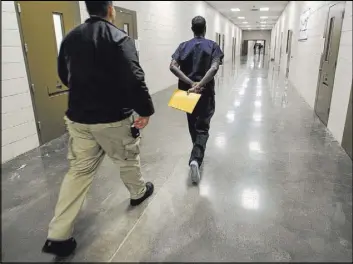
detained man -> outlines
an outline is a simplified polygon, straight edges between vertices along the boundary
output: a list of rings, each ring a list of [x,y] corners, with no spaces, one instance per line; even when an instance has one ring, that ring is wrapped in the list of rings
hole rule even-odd
[[[140,135],[138,131],[147,125],[150,117],[154,112],[153,104],[145,82],[144,73],[140,66],[133,40],[113,24],[115,17],[115,10],[112,1],[85,1],[90,18],[70,32],[64,39],[61,45],[58,61],[58,73],[61,80],[69,89],[69,101],[65,119],[70,137],[68,145],[70,168],[63,181],[52,221],[50,222],[48,236],[42,251],[61,257],[65,257],[71,254],[76,248],[76,241],[72,236],[74,223],[84,202],[87,193],[91,186],[94,176],[106,153],[120,168],[120,177],[130,193],[130,206],[136,206],[152,195],[154,188],[153,184],[145,181],[141,175],[139,149]],[[134,121],[132,115],[134,110],[140,116]]]
[[[171,72],[179,79],[178,86],[179,89],[193,93],[200,93],[201,97],[192,114],[187,114],[188,125],[193,147],[190,158],[189,163],[191,171],[191,179],[193,183],[198,183],[200,179],[200,168],[203,162],[207,141],[209,137],[210,122],[215,110],[215,83],[214,78],[224,57],[223,53],[218,44],[211,40],[205,38],[206,30],[206,21],[202,16],[198,16],[192,19],[192,24],[191,28],[195,37],[185,42],[181,43],[173,55],[170,67]]]

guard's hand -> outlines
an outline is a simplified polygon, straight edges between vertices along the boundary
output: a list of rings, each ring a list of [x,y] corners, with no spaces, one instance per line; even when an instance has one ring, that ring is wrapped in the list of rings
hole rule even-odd
[[[135,127],[139,129],[142,129],[146,127],[149,122],[149,117],[139,117],[135,120],[134,125]]]
[[[201,93],[203,89],[203,88],[199,86],[199,83],[194,83],[191,89],[188,90],[188,94],[191,93]]]

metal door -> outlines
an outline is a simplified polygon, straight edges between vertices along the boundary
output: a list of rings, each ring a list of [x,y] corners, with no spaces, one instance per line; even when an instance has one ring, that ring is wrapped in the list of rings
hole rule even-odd
[[[282,52],[283,36],[283,32],[281,32],[280,41],[279,45],[280,44],[279,56],[278,69],[279,71],[280,69],[281,62]]]
[[[266,53],[266,40],[263,40],[263,55],[267,54]]]
[[[57,74],[57,58],[61,42],[66,33],[80,23],[79,7],[78,2],[74,1],[18,1],[16,4],[20,22],[21,34],[25,52],[25,56],[34,105],[38,130],[39,138],[41,144],[48,142],[60,136],[65,133],[66,129],[63,118],[67,109],[67,90],[69,89],[62,84]]]
[[[287,37],[286,54],[287,52],[287,63],[286,74],[286,78],[288,78],[289,74],[290,61],[291,57],[291,53],[292,39],[292,34],[293,34],[292,30],[288,30]]]
[[[225,40],[225,36],[223,33],[222,38],[222,50],[224,54]]]
[[[232,39],[232,62],[235,62],[236,54],[236,39],[234,36]]]
[[[134,11],[118,7],[115,7],[116,13],[115,25],[119,28],[123,30],[133,39],[138,39],[137,28],[137,19],[136,12]]]
[[[277,40],[277,36],[276,34],[274,41],[274,45],[273,58],[274,62],[276,58],[276,52]]]
[[[352,86],[350,96],[348,108],[346,117],[346,121],[344,131],[342,142],[342,146],[350,157],[351,157],[352,160],[352,137],[353,139],[352,130]]]
[[[342,24],[343,20],[345,4],[344,2],[340,2],[331,6],[329,9],[325,33],[325,37],[324,50],[321,59],[319,74],[315,107],[315,111],[318,116],[322,122],[326,125],[328,121],[333,87],[338,54],[340,41]]]
[[[242,56],[246,56],[248,53],[248,40],[244,40],[243,42],[242,49]]]

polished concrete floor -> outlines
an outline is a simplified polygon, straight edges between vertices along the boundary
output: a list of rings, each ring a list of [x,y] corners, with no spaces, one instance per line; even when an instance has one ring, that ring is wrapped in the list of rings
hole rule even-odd
[[[75,235],[79,244],[76,254],[66,261],[137,261],[163,261],[167,262],[206,261],[352,261],[352,162],[299,95],[274,68],[272,64],[260,57],[241,58],[235,65],[226,64],[220,71],[217,78],[216,114],[213,118],[201,183],[197,186],[192,185],[189,178],[187,163],[191,146],[185,114],[167,107],[167,102],[173,90],[167,89],[154,95],[156,113],[144,134],[142,150],[142,168],[145,179],[155,182],[156,192],[148,202],[135,209],[129,209],[128,194],[119,177],[118,170],[109,159],[105,160],[98,173],[81,214],[76,224]],[[60,184],[68,166],[66,159],[66,148],[67,136],[2,165],[2,261],[53,261],[52,256],[41,254],[40,249],[46,237],[47,226],[52,216]]]

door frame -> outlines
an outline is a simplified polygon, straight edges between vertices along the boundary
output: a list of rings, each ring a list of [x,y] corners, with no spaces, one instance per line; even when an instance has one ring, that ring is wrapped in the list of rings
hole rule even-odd
[[[20,38],[21,44],[21,48],[23,53],[25,68],[27,76],[27,81],[30,95],[31,99],[32,107],[34,114],[35,122],[39,144],[39,145],[43,145],[44,144],[41,133],[38,118],[38,111],[35,99],[34,91],[32,87],[32,81],[29,64],[28,58],[26,54],[25,45],[24,35],[20,15],[20,6],[19,1],[14,1],[16,15]],[[77,13],[79,17],[79,21],[82,23],[80,6],[79,5],[79,1],[73,1],[71,2],[75,3],[77,9]]]

